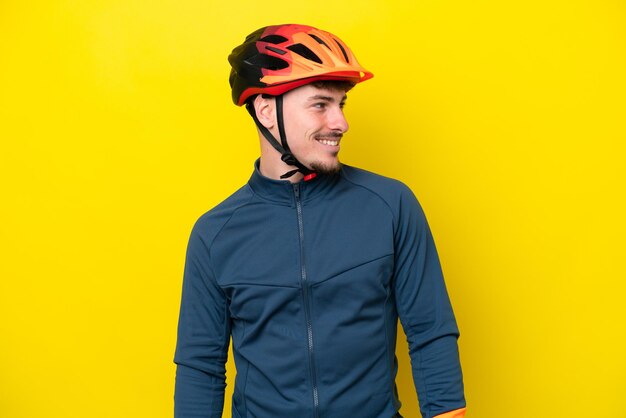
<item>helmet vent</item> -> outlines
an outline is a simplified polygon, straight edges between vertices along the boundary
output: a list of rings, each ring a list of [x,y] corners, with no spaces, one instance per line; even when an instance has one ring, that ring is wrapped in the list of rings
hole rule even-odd
[[[346,52],[344,48],[341,44],[340,42],[333,38],[333,39],[339,47],[341,50],[346,61],[347,62],[349,63],[349,59]]]
[[[312,51],[304,45],[299,43],[286,47],[288,49],[309,60],[322,64],[322,60]]]
[[[270,46],[265,46],[265,49],[279,54],[282,55],[286,54],[287,52],[283,50]]]
[[[317,36],[313,34],[309,34],[309,36],[319,43],[325,46],[329,49],[331,48],[322,40],[322,39]]]
[[[288,40],[288,39],[280,35],[274,35],[269,35],[258,40],[261,42],[265,42],[273,44],[279,44],[284,42]]]
[[[284,60],[270,55],[264,54],[258,54],[248,58],[243,62],[254,67],[259,67],[267,69],[274,71],[280,70],[289,67],[289,63]]]

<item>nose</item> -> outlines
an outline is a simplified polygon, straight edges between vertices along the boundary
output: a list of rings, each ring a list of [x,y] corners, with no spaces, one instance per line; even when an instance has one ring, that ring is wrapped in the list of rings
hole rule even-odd
[[[328,126],[331,130],[336,131],[343,133],[348,132],[349,126],[342,109],[343,108],[337,107],[329,114]]]

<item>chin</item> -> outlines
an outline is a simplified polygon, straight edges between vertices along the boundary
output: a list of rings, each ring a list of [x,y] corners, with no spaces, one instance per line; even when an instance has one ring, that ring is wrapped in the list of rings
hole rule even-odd
[[[317,161],[310,164],[310,168],[316,172],[323,175],[330,175],[337,174],[341,169],[341,164],[338,160],[333,163],[325,163]]]

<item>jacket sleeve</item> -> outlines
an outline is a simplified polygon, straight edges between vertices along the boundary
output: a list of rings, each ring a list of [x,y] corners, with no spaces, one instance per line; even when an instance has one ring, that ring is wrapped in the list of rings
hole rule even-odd
[[[464,417],[465,404],[463,383],[457,344],[459,333],[445,285],[440,264],[432,236],[422,209],[411,191],[407,188],[402,195],[394,240],[395,249],[394,284],[396,304],[400,320],[408,340],[413,376],[423,418],[444,417]]]
[[[207,244],[198,231],[200,229],[196,223],[188,245],[184,274],[182,296],[178,328],[178,337],[174,361],[177,365],[175,391],[175,418],[221,418],[223,409],[225,384],[225,366],[230,338],[230,321],[226,296],[217,284],[211,267],[210,256]]]

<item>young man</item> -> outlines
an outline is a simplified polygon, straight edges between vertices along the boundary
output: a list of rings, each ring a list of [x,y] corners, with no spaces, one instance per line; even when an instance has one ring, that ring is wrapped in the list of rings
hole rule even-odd
[[[434,243],[422,210],[410,190],[400,182],[341,164],[338,158],[342,137],[349,128],[342,110],[348,89],[373,75],[360,66],[350,49],[336,36],[305,25],[283,25],[264,27],[254,32],[228,57],[232,67],[230,79],[235,104],[246,106],[258,127],[262,153],[247,184],[196,222],[188,246],[175,362],[177,366],[175,409],[176,418],[222,417],[228,345],[231,337],[237,373],[232,404],[233,418],[400,418],[395,380],[397,365],[395,354],[396,329],[399,316],[409,341],[413,373],[423,418],[463,418],[465,405],[457,345],[458,331],[447,295]]]

